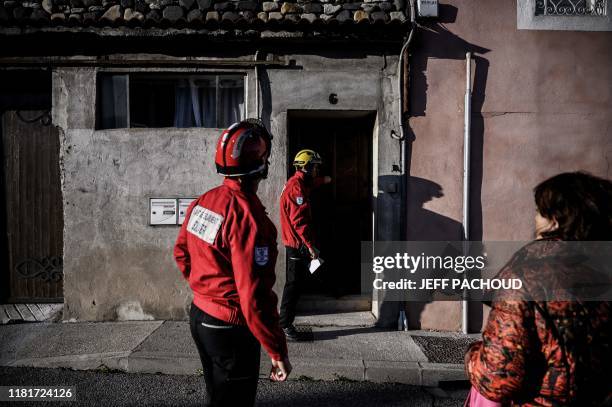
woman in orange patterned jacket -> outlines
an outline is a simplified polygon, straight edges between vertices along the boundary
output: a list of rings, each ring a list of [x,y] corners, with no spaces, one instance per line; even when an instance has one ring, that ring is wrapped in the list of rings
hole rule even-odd
[[[472,345],[466,354],[466,371],[473,387],[485,398],[508,405],[539,406],[595,406],[612,405],[612,303],[608,301],[569,301],[555,300],[548,297],[546,301],[538,293],[544,283],[547,288],[567,287],[568,278],[584,283],[602,277],[571,254],[566,241],[612,241],[612,182],[583,173],[578,172],[560,174],[541,183],[535,188],[536,216],[536,240],[522,248],[499,273],[499,278],[521,278],[528,297],[494,300],[482,340]]]

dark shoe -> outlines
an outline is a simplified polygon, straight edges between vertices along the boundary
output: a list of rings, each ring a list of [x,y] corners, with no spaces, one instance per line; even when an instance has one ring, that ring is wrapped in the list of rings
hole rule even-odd
[[[288,326],[290,327],[282,328],[287,340],[289,341],[296,342],[301,341],[302,339],[299,333],[295,328],[293,325]]]

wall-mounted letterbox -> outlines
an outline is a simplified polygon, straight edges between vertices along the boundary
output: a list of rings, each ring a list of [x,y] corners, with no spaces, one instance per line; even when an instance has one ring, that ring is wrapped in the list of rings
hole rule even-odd
[[[176,198],[150,198],[149,203],[149,213],[150,211],[149,222],[150,225],[176,225],[177,221],[178,203]]]
[[[189,205],[197,198],[179,198],[178,201],[178,225],[182,225],[184,222]]]

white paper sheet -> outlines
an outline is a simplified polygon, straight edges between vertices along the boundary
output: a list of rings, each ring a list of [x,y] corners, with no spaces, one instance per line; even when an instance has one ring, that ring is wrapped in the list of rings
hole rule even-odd
[[[325,261],[321,258],[317,258],[317,259],[312,260],[309,265],[309,270],[311,274],[315,272],[324,262]]]

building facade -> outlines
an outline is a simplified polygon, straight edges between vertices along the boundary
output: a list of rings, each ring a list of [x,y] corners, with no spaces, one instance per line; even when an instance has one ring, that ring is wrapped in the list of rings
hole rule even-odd
[[[531,239],[534,208],[530,191],[538,181],[559,172],[581,169],[609,178],[612,149],[612,63],[611,33],[604,28],[609,11],[569,16],[598,22],[598,31],[578,31],[580,26],[520,28],[525,14],[523,2],[459,0],[439,5],[437,17],[420,17],[415,3],[400,1],[288,2],[161,0],[131,1],[48,0],[27,2],[5,1],[0,9],[4,168],[7,258],[4,297],[9,301],[36,301],[46,298],[64,302],[64,320],[182,319],[186,317],[191,294],[171,258],[182,203],[221,183],[214,169],[213,153],[220,129],[243,117],[261,117],[274,136],[270,174],[258,193],[278,227],[278,200],[295,152],[304,147],[319,149],[335,182],[320,191],[314,202],[329,277],[311,287],[303,305],[323,311],[373,311],[382,325],[391,326],[397,319],[397,303],[385,308],[381,300],[360,292],[360,241],[423,240],[462,240],[465,230],[462,217],[464,108],[466,53],[472,56],[471,170],[469,240],[519,241]],[[461,302],[438,302],[406,305],[412,328],[458,330],[461,326]],[[471,330],[478,330],[484,315],[481,305],[471,304]],[[279,294],[284,283],[285,258],[281,250],[275,289]],[[174,219],[151,218],[155,210],[174,212]],[[25,138],[28,134],[57,143],[44,143]]]

